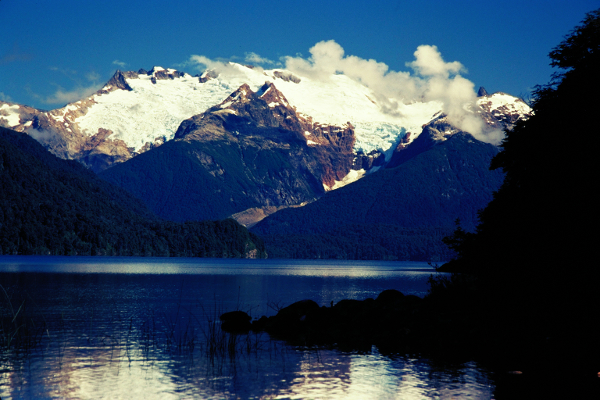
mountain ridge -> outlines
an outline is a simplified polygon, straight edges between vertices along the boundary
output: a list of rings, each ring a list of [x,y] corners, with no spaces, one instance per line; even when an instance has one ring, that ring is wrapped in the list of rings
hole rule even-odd
[[[438,261],[449,259],[453,254],[440,240],[454,231],[456,220],[460,220],[461,226],[468,230],[474,230],[478,220],[478,210],[484,207],[492,198],[493,192],[499,188],[504,176],[500,171],[489,171],[489,163],[498,150],[495,146],[478,141],[469,134],[461,132],[406,160],[397,167],[381,170],[347,186],[328,193],[315,202],[300,208],[290,208],[278,211],[254,225],[251,230],[263,238],[272,257],[293,258],[370,258],[407,260],[414,259]]]
[[[265,70],[229,63],[230,74],[208,70],[200,76],[155,66],[149,71],[116,71],[112,78],[92,96],[48,112],[0,101],[0,125],[32,135],[54,154],[66,159],[75,159],[97,172],[127,160],[171,140],[182,121],[203,112],[219,103],[244,84],[249,85],[256,93],[265,83],[274,82],[287,98],[288,102],[304,120],[317,124],[342,127],[350,123],[355,129],[354,153],[361,160],[361,165],[369,168],[380,165],[383,154],[388,162],[393,150],[402,140],[408,144],[420,134],[422,125],[430,122],[440,111],[440,104],[433,102],[404,104],[400,114],[387,113],[385,104],[367,87],[343,75],[333,75],[325,82],[297,76],[286,70]],[[500,126],[492,118],[485,118],[495,130]],[[476,103],[474,112],[485,113]],[[518,99],[506,97],[505,101],[514,103]]]
[[[460,179],[470,188],[475,183],[468,174],[446,178],[455,186],[443,189],[427,166],[418,162],[419,157],[427,157],[440,168],[448,168],[447,160],[438,153],[454,140],[467,134],[455,125],[456,115],[445,114],[439,101],[396,103],[396,111],[390,112],[390,99],[385,100],[364,85],[344,75],[332,75],[324,80],[295,75],[286,70],[266,70],[230,63],[224,71],[208,70],[196,77],[175,70],[156,67],[149,71],[117,71],[113,77],[96,95],[24,123],[19,116],[20,127],[53,141],[52,127],[61,126],[64,134],[54,141],[55,149],[68,159],[70,154],[99,173],[102,178],[120,186],[142,200],[153,212],[166,219],[180,222],[235,217],[251,227],[265,217],[304,212],[298,206],[327,207],[326,194],[395,168],[411,169],[412,174],[423,177],[421,189],[432,197],[421,201],[420,223],[390,225],[385,219],[372,226],[374,231],[385,231],[384,225],[395,231],[396,240],[411,241],[406,235],[419,236],[433,246],[432,238],[451,229],[454,218],[461,218],[469,226],[494,186],[495,179],[486,174],[488,166],[478,162],[474,170],[491,182],[480,182],[486,195],[469,192],[464,211],[449,213],[442,223],[431,220],[430,214],[447,213],[442,206],[448,198],[460,199]],[[491,133],[497,134],[528,115],[528,105],[504,93],[481,94],[473,103],[464,103],[463,110]],[[344,199],[336,209],[346,210],[340,221],[324,217],[337,231],[335,240],[344,240],[340,247],[358,244],[346,234],[360,230],[362,236],[375,237],[357,226],[366,221],[352,222],[346,203],[357,203],[357,207],[394,210],[393,201],[385,191],[379,193],[359,185],[371,198],[356,193]],[[478,157],[478,140],[469,135],[468,145],[459,146],[453,159],[467,164]],[[375,253],[393,257],[430,257],[423,248],[399,251],[373,244]],[[0,105],[5,121],[15,123],[15,107]],[[401,182],[391,184],[390,192],[401,190]],[[411,181],[411,176],[398,176],[400,180]],[[83,134],[84,129],[92,129],[93,135]],[[435,258],[444,252],[435,249]],[[378,180],[369,178],[370,185]]]
[[[300,118],[273,84],[266,84],[256,93],[247,86],[242,86],[222,102],[203,113],[183,121],[173,139],[162,146],[100,173],[101,177],[123,187],[146,202],[152,210],[165,218],[178,221],[223,218],[250,208],[290,206],[313,201],[326,191],[326,183],[347,175],[352,166],[354,134],[352,126],[341,128],[320,125]],[[177,211],[177,204],[190,203],[200,205]],[[165,197],[164,192],[178,199],[171,207]],[[318,140],[320,144],[310,144],[308,137]],[[153,174],[151,178],[144,178],[148,173]],[[175,164],[169,160],[179,160]]]
[[[29,254],[52,255],[192,256],[201,257],[266,257],[263,244],[260,239],[232,220],[178,224],[157,218],[141,202],[123,190],[104,181],[77,162],[62,160],[51,154],[32,138],[23,133],[0,128],[0,225],[0,255]]]

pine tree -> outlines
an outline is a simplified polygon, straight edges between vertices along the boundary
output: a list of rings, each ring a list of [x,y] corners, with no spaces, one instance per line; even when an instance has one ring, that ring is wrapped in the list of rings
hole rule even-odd
[[[600,129],[596,116],[600,102],[600,9],[588,14],[582,24],[574,29],[566,39],[550,53],[551,65],[560,69],[548,85],[538,86],[534,93],[533,114],[529,119],[518,122],[514,128],[506,132],[506,137],[501,146],[503,150],[492,160],[491,169],[501,168],[506,174],[504,182],[492,201],[480,214],[481,222],[474,237],[463,235],[454,246],[459,252],[454,267],[480,275],[498,277],[513,274],[536,276],[553,268],[558,269],[571,266],[587,268],[586,262],[594,258],[595,235],[591,234],[597,226],[599,197],[596,190],[598,168],[595,160]]]
[[[600,107],[600,9],[587,14],[585,19],[550,53],[551,65],[558,69],[549,84],[537,87],[534,93],[533,115],[506,132],[501,151],[492,161],[491,169],[501,168],[506,174],[503,184],[490,203],[480,214],[480,223],[475,234],[466,234],[459,230],[445,241],[457,251],[457,257],[446,266],[451,269],[470,273],[477,278],[478,298],[472,301],[482,304],[480,311],[489,313],[487,323],[494,328],[508,350],[520,344],[523,351],[537,346],[542,349],[538,355],[560,350],[565,361],[571,362],[578,357],[586,357],[585,362],[579,363],[574,368],[598,368],[600,353],[596,341],[600,334],[597,322],[597,306],[600,302],[600,270],[597,253],[597,233],[600,198],[598,191],[598,140],[600,133],[598,114]]]

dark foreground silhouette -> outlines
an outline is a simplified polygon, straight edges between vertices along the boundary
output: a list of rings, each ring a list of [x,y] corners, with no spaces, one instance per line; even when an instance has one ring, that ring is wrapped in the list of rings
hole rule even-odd
[[[221,315],[221,328],[229,333],[246,334],[251,331],[265,331],[272,337],[300,347],[334,347],[343,351],[370,352],[375,345],[382,354],[411,354],[456,362],[479,361],[493,372],[497,387],[496,398],[529,398],[548,395],[568,395],[591,392],[600,393],[600,356],[595,338],[575,333],[559,334],[564,327],[558,327],[552,332],[533,332],[527,324],[521,330],[512,325],[498,326],[485,311],[485,304],[470,301],[468,296],[444,293],[434,291],[424,298],[408,295],[392,289],[381,292],[376,299],[354,300],[347,299],[324,307],[311,300],[299,301],[279,310],[276,315],[252,320],[244,311],[233,311]]]

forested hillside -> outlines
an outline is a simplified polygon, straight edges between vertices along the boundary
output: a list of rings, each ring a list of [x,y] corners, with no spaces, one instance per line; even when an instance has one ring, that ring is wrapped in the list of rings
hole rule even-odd
[[[549,84],[537,87],[534,93],[533,114],[529,119],[518,122],[501,144],[502,151],[493,159],[491,167],[506,172],[506,178],[490,203],[481,214],[481,223],[474,234],[459,230],[447,241],[457,252],[457,257],[442,268],[456,272],[449,280],[439,279],[433,290],[447,303],[463,298],[462,304],[453,303],[455,309],[471,310],[471,318],[477,318],[478,324],[495,335],[494,346],[503,349],[512,366],[519,357],[525,360],[516,366],[525,374],[543,374],[568,383],[585,378],[595,382],[597,388],[600,354],[597,344],[600,331],[597,319],[600,277],[597,259],[597,237],[599,193],[597,189],[598,169],[597,160],[598,118],[600,78],[600,9],[588,14],[582,24],[574,29],[550,54],[551,65],[558,68]],[[555,366],[569,366],[560,370]]]
[[[119,255],[227,257],[264,256],[264,248],[260,239],[232,220],[179,223],[164,221],[157,218],[138,200],[123,190],[105,182],[77,162],[61,160],[47,152],[41,145],[26,134],[0,128],[0,254],[99,255]]]
[[[225,218],[252,208],[292,206],[315,200],[324,193],[324,184],[331,184],[349,174],[353,159],[352,146],[355,140],[353,127],[342,127],[323,126],[304,121],[289,104],[281,92],[272,84],[265,84],[257,93],[253,92],[247,84],[243,85],[220,104],[182,122],[173,140],[100,173],[101,177],[125,189],[143,201],[157,215],[173,221],[183,221]],[[306,132],[320,144],[309,145]]]
[[[347,186],[328,193],[318,201],[301,208],[281,210],[257,224],[251,230],[263,237],[271,255],[277,257],[310,258],[391,259],[445,260],[453,254],[442,242],[442,238],[453,231],[457,218],[465,229],[473,230],[477,224],[477,214],[492,198],[492,193],[501,185],[503,177],[502,171],[488,171],[489,162],[499,152],[495,146],[477,141],[470,134],[458,133],[421,154],[392,169],[381,170]]]
[[[126,189],[145,202],[158,216],[174,221],[220,219],[249,208],[261,206],[261,196],[268,197],[273,190],[289,180],[296,180],[295,168],[289,163],[287,155],[289,151],[276,148],[265,150],[252,146],[243,148],[233,141],[212,142],[173,140],[157,148],[140,155],[126,163],[120,164],[101,172],[99,176],[108,181]],[[271,136],[279,142],[289,141],[294,149],[301,146],[289,132],[282,130],[263,128],[260,132],[275,131]],[[308,190],[297,190],[306,196],[313,194]],[[312,184],[317,187],[318,181]]]

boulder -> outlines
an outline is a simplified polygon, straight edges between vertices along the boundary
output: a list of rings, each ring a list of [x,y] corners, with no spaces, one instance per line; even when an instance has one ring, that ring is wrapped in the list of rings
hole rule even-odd
[[[402,301],[403,300],[405,296],[400,291],[393,289],[387,289],[389,290],[385,290],[379,294],[376,300],[376,302],[383,304],[392,304],[398,301]]]
[[[250,324],[251,317],[246,313],[242,311],[233,311],[225,313],[220,316],[221,322],[222,320],[221,329],[227,332],[234,333],[244,333],[248,332],[251,328],[251,322]]]
[[[316,302],[312,300],[301,300],[290,305],[282,309],[277,313],[277,317],[280,317],[285,319],[302,320],[302,317],[312,313],[317,312],[320,308]]]

